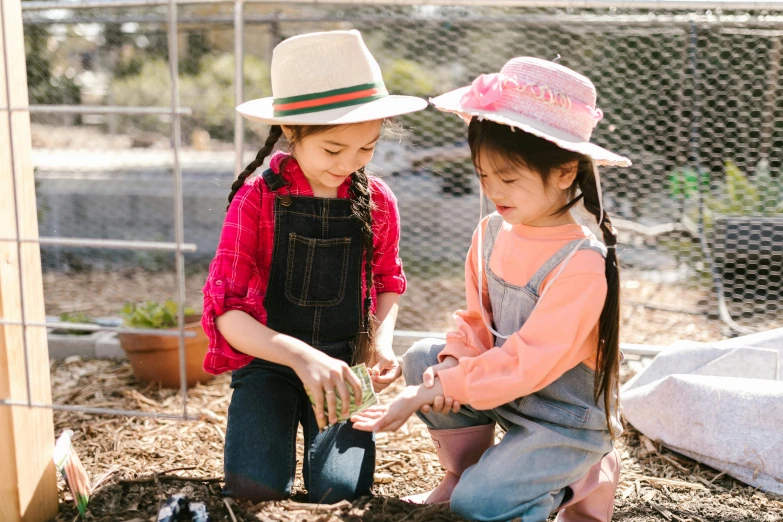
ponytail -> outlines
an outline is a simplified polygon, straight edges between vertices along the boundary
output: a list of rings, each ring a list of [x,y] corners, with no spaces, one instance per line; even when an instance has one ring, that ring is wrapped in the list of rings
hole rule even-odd
[[[605,273],[607,284],[607,297],[599,321],[599,341],[596,367],[597,367],[594,392],[596,403],[603,394],[607,424],[611,434],[612,430],[611,420],[613,411],[617,410],[617,395],[619,383],[620,352],[619,348],[620,294],[619,267],[616,252],[617,236],[609,216],[604,210],[602,217],[597,186],[592,160],[587,159],[580,161],[576,182],[581,192],[582,199],[586,210],[593,214],[600,225],[604,242],[608,249],[605,261]]]

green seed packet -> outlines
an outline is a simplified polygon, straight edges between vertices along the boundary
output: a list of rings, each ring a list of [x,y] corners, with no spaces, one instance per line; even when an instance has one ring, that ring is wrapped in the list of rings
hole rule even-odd
[[[352,386],[348,386],[349,393],[351,397],[351,401],[349,413],[347,417],[342,415],[342,406],[339,394],[335,390],[336,396],[336,408],[338,423],[347,420],[356,413],[363,411],[373,405],[378,404],[378,399],[373,388],[370,375],[366,365],[363,363],[350,368],[353,373],[359,378],[361,384],[362,392],[361,401],[357,403]],[[311,394],[310,390],[306,390],[312,404],[315,408],[315,403]],[[325,402],[324,410],[327,415]]]

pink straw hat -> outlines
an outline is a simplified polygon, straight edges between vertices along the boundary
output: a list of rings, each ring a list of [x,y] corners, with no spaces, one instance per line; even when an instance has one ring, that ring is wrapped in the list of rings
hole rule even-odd
[[[589,79],[561,65],[548,61],[530,57],[516,57],[507,62],[499,73],[482,74],[469,86],[454,90],[430,100],[437,109],[458,114],[467,122],[474,116],[517,128],[552,142],[565,149],[583,154],[593,159],[596,165],[606,165],[626,167],[632,165],[630,160],[590,142],[592,131],[604,115],[596,106],[596,88]]]

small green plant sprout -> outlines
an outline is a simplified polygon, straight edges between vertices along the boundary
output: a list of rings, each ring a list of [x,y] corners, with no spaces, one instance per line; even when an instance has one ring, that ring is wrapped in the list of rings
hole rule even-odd
[[[95,322],[82,312],[68,313],[70,312],[65,312],[59,315],[59,321],[65,323],[95,324]],[[70,335],[88,335],[95,332],[84,330],[58,329],[54,333]]]
[[[693,197],[699,189],[699,183],[704,190],[709,186],[709,174],[704,171],[700,172],[693,168],[689,167],[685,167],[676,169],[669,174],[669,181],[670,196],[674,198],[683,197],[688,200]]]
[[[178,309],[177,303],[172,300],[167,300],[161,304],[153,301],[147,301],[142,304],[126,303],[121,312],[124,326],[131,328],[158,329],[175,328],[178,323],[177,315]],[[183,310],[185,316],[197,314],[192,308],[187,307]]]

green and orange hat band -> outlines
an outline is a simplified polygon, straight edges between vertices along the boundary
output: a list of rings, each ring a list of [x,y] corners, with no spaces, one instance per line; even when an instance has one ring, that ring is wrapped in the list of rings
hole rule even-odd
[[[323,111],[366,103],[389,95],[383,82],[375,82],[310,94],[273,99],[274,117],[282,117]]]

